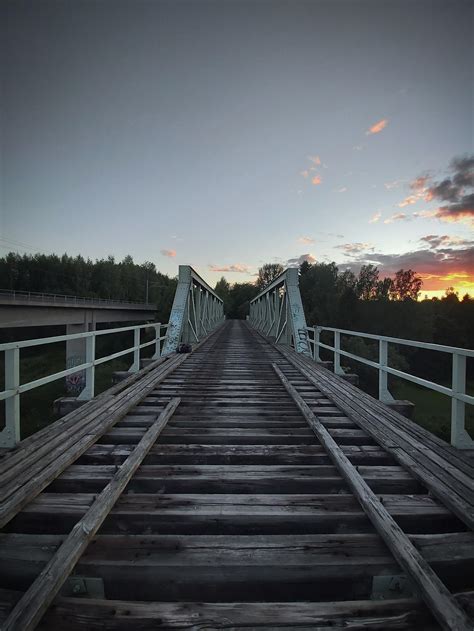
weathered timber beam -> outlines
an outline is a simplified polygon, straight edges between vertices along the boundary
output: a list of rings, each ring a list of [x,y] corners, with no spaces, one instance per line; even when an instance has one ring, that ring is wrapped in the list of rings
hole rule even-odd
[[[316,435],[326,449],[329,455],[380,535],[396,559],[419,589],[423,598],[443,629],[450,631],[472,631],[472,624],[465,612],[456,602],[447,588],[409,539],[351,463],[323,425],[276,364],[272,367],[310,425]]]
[[[154,443],[181,401],[177,398],[168,404],[167,408],[162,412],[153,425],[146,433],[133,452],[122,465],[109,483],[98,496],[83,518],[79,521],[40,574],[13,609],[3,626],[3,631],[30,631],[34,629],[60,589],[89,543],[96,533]]]

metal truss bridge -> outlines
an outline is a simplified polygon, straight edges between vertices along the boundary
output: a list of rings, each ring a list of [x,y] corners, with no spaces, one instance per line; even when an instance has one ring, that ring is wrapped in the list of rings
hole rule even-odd
[[[68,341],[69,336],[4,344],[6,383],[0,396],[5,402],[6,419],[0,461],[0,618],[3,630],[92,631],[178,629],[436,630],[472,631],[474,616],[474,462],[470,456],[471,440],[465,429],[465,406],[474,403],[465,388],[466,360],[474,351],[369,335],[379,346],[379,361],[358,357],[344,350],[345,335],[367,336],[362,333],[306,326],[296,270],[286,270],[251,303],[248,321],[224,320],[222,301],[190,267],[180,267],[179,282],[169,322],[76,334],[87,341],[82,364],[29,383],[21,383],[19,366],[23,347]],[[21,393],[72,374],[83,375],[82,405],[45,429],[21,440]],[[452,401],[451,446],[397,412],[387,383],[392,374],[448,395]],[[454,380],[449,388],[391,368],[388,347],[395,342],[452,354]],[[133,353],[133,363],[125,379],[94,397],[95,366],[118,356]],[[349,382],[340,363],[345,356],[369,365],[379,373],[379,399],[375,399]],[[133,346],[107,357],[95,357],[96,336],[133,329]],[[319,353],[332,353],[332,371]],[[334,344],[321,340],[330,333]]]

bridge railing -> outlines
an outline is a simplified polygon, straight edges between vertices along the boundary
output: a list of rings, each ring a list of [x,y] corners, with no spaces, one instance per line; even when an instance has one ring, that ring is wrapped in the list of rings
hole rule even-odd
[[[273,339],[274,343],[293,346],[297,352],[310,356],[311,352],[309,346],[306,322],[299,287],[299,281],[298,268],[289,268],[275,279],[255,298],[250,303],[250,312],[248,320],[251,325],[263,334]]]
[[[11,447],[18,443],[21,435],[20,426],[20,398],[21,394],[54,381],[82,372],[84,386],[77,399],[88,400],[94,397],[95,381],[95,367],[99,365],[125,355],[133,353],[133,363],[128,371],[133,372],[139,371],[141,349],[151,346],[155,347],[152,359],[158,359],[161,355],[161,342],[166,339],[166,334],[161,334],[168,329],[168,324],[152,323],[149,324],[123,327],[36,339],[0,344],[0,352],[4,351],[5,371],[5,389],[0,392],[0,401],[5,401],[5,426],[0,433],[0,447]],[[20,353],[22,349],[64,342],[67,343],[74,340],[85,340],[85,362],[47,376],[22,384],[20,380]],[[96,339],[100,336],[122,333],[129,331],[134,331],[134,345],[122,350],[96,359]],[[154,339],[147,342],[141,342],[141,330],[154,328]]]
[[[311,355],[316,362],[321,362],[320,349],[325,349],[333,353],[334,373],[339,374],[344,374],[341,364],[341,357],[345,357],[378,370],[378,390],[379,398],[382,402],[389,403],[394,400],[388,388],[388,374],[448,396],[451,400],[451,444],[459,448],[474,448],[474,442],[465,428],[465,404],[474,405],[474,397],[466,394],[466,358],[474,356],[474,350],[384,336],[329,327],[315,326],[306,328],[308,335],[308,342],[311,348]],[[452,358],[452,377],[451,388],[419,377],[410,373],[399,370],[389,365],[389,344],[398,345],[450,354]],[[378,361],[371,360],[347,351],[341,348],[341,336],[352,336],[376,341],[378,345]],[[333,345],[321,342],[321,332],[329,332],[333,334]]]
[[[49,293],[43,293],[9,290],[0,290],[0,298],[8,299],[23,302],[39,302],[54,303],[60,306],[63,304],[84,305],[100,305],[119,306],[124,305],[142,307],[150,307],[155,306],[145,302],[129,301],[109,299],[84,297]]]
[[[178,283],[170,316],[169,327],[163,350],[163,356],[176,351],[180,343],[196,343],[208,334],[225,319],[223,301],[201,277],[189,265],[180,265]]]

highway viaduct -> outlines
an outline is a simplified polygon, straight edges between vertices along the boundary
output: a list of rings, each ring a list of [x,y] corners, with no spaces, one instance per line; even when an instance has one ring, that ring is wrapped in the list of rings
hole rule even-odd
[[[57,326],[65,326],[67,335],[92,331],[96,330],[96,325],[101,323],[152,321],[156,311],[156,305],[148,303],[137,303],[104,299],[83,298],[83,297],[11,291],[13,292],[1,291],[0,296],[0,329],[24,327]],[[68,367],[82,362],[85,355],[85,338],[68,340],[66,347],[66,359]]]

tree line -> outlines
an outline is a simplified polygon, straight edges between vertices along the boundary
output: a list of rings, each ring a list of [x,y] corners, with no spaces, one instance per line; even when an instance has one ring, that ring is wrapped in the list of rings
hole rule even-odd
[[[307,323],[355,330],[457,346],[474,348],[474,300],[467,295],[460,299],[451,288],[443,299],[418,300],[423,280],[412,270],[399,270],[393,278],[381,278],[379,271],[374,265],[364,265],[357,275],[348,270],[340,270],[335,263],[303,263],[300,267],[300,289]],[[78,256],[46,254],[20,254],[11,252],[0,259],[0,289],[52,293],[143,302],[147,298],[158,306],[157,319],[166,322],[169,317],[177,280],[159,272],[151,261],[137,265],[129,255],[118,261],[112,256],[95,260]],[[244,319],[249,312],[250,301],[266,286],[283,271],[282,265],[269,263],[260,267],[256,281],[230,284],[223,276],[216,284],[215,290],[223,300],[227,317]]]
[[[96,298],[100,298],[140,302],[148,301],[158,305],[157,317],[159,321],[167,322],[178,280],[159,272],[151,261],[138,265],[129,254],[117,262],[113,256],[94,260],[80,256],[73,257],[66,254],[59,256],[52,254],[20,254],[11,252],[0,259],[0,289],[6,290],[57,294]]]

